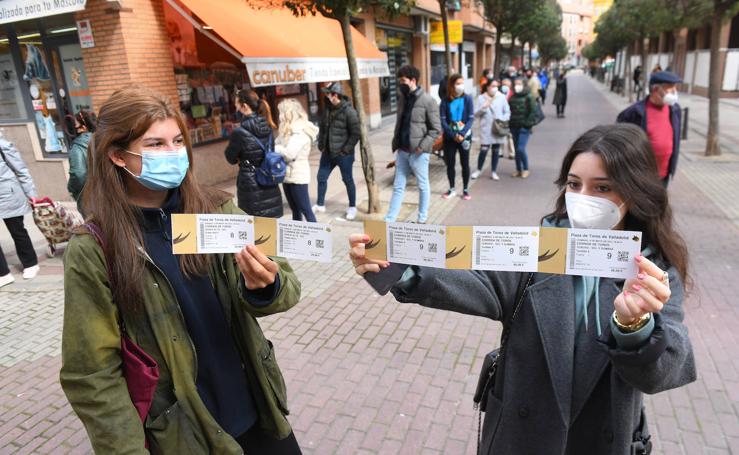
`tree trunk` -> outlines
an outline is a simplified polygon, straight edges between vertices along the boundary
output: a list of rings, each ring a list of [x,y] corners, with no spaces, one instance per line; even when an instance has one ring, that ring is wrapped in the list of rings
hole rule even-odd
[[[493,69],[494,75],[498,75],[503,68],[500,68],[501,58],[501,52],[502,48],[501,43],[501,35],[500,31],[498,27],[496,27],[496,35],[494,51],[495,52]]]
[[[722,74],[720,66],[720,41],[722,24],[725,12],[725,9],[719,5],[719,0],[714,0],[714,9],[711,26],[710,70],[709,73],[709,110],[707,139],[705,153],[706,156],[716,156],[721,155],[719,128],[719,112],[720,90],[722,78]]]
[[[522,42],[521,45],[521,67],[524,68],[525,66],[525,42]]]
[[[454,69],[452,62],[450,42],[449,36],[448,21],[448,13],[447,9],[446,0],[439,0],[440,11],[442,19],[445,49],[445,56],[447,72],[447,77],[454,73]]]
[[[651,68],[647,68],[648,48],[645,44],[645,36],[640,36],[639,40],[640,60],[641,58],[642,71],[641,75],[642,81],[642,86],[644,89],[643,95],[645,95],[647,91],[649,77],[651,73]]]
[[[623,83],[626,90],[626,94],[631,104],[634,100],[632,86],[633,82],[631,66],[631,48],[634,43],[630,43],[626,48],[625,57],[624,76],[623,74],[624,79]]]
[[[533,54],[532,47],[533,47],[532,43],[528,43],[529,45],[528,53],[529,61],[529,67],[533,67]]]
[[[367,121],[364,109],[363,99],[351,31],[350,17],[347,13],[342,16],[340,20],[349,69],[354,106],[358,114],[360,126],[360,153],[363,171],[365,177],[368,193],[368,213],[380,213],[379,189],[375,177],[375,166],[367,131]]]

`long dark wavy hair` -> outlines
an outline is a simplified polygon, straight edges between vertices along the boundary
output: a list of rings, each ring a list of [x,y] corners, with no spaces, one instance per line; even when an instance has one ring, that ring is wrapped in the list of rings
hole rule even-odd
[[[581,153],[594,152],[602,158],[613,189],[625,203],[628,210],[624,220],[624,230],[642,231],[645,244],[656,248],[656,252],[668,263],[676,268],[687,288],[690,284],[688,251],[684,240],[673,228],[673,214],[670,206],[666,189],[663,185],[659,176],[655,156],[648,138],[642,129],[630,124],[598,125],[587,131],[574,142],[564,158],[559,176],[555,183],[561,191],[555,205],[555,211],[543,217],[557,222],[567,218],[565,195],[569,171],[576,157]]]

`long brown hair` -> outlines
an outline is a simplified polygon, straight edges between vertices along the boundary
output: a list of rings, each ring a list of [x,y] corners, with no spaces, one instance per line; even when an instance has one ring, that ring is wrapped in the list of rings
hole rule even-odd
[[[559,176],[555,182],[561,192],[556,202],[554,212],[544,217],[552,219],[556,222],[567,218],[565,194],[569,171],[576,157],[581,153],[590,152],[596,153],[602,158],[613,189],[625,202],[628,211],[624,219],[625,230],[643,231],[645,245],[652,245],[665,261],[676,268],[682,278],[686,288],[690,287],[688,251],[683,238],[674,230],[672,209],[669,204],[667,192],[660,179],[653,150],[649,141],[642,129],[630,124],[617,124],[596,126],[585,133],[575,141],[564,158]]]
[[[461,74],[455,73],[450,76],[447,81],[447,92],[449,100],[450,101],[465,95],[457,95],[455,89],[456,81],[463,78]]]
[[[127,194],[128,180],[125,176],[125,170],[113,163],[109,157],[109,152],[127,150],[132,142],[143,136],[153,123],[174,118],[183,134],[191,166],[179,188],[184,213],[212,213],[218,204],[229,198],[227,194],[202,187],[197,183],[193,170],[193,160],[188,131],[182,113],[163,95],[145,88],[129,87],[117,91],[103,103],[99,111],[96,130],[90,144],[88,158],[88,177],[83,192],[83,203],[91,221],[100,227],[103,233],[105,257],[109,264],[110,280],[114,301],[135,313],[140,309],[143,297],[143,278],[145,267],[145,257],[137,250],[144,245],[139,222],[141,215],[140,209],[130,203]],[[182,255],[180,259],[180,267],[187,276],[206,275],[211,258],[206,255]]]
[[[259,94],[251,89],[243,89],[235,91],[237,100],[240,104],[246,104],[255,113],[265,118],[272,129],[275,130],[278,128],[274,121],[269,103],[265,100],[260,98]]]

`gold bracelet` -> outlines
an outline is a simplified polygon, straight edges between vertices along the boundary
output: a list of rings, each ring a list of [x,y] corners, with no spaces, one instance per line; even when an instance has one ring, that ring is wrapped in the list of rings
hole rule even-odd
[[[630,324],[624,324],[619,321],[617,315],[616,311],[614,311],[613,316],[613,320],[619,330],[625,333],[630,333],[635,332],[644,327],[648,322],[651,318],[651,313],[647,313],[643,315],[638,319],[634,322]]]

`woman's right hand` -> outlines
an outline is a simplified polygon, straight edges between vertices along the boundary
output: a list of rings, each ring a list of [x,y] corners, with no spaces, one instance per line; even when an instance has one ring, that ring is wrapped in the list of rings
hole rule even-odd
[[[368,259],[365,254],[365,244],[369,243],[371,239],[368,235],[363,233],[361,234],[351,234],[349,237],[350,249],[349,256],[355,268],[355,272],[361,276],[368,272],[372,272],[376,273],[390,265],[391,264],[387,261]]]

